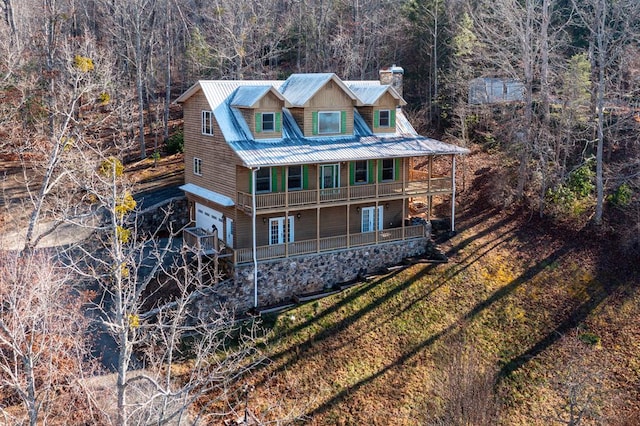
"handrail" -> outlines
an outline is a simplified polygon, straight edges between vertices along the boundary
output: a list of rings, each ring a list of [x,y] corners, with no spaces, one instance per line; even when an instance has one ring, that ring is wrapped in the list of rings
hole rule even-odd
[[[411,180],[404,184],[400,181],[382,182],[375,184],[354,185],[335,188],[304,190],[294,190],[286,192],[279,192],[256,194],[256,210],[261,210],[286,208],[292,208],[302,206],[308,207],[348,201],[360,201],[370,199],[381,199],[402,196],[431,195],[446,193],[452,191],[451,177],[434,177],[430,179]],[[252,194],[238,190],[237,197],[237,206],[249,212],[252,208]]]
[[[345,249],[352,247],[358,247],[376,244],[376,232],[379,242],[389,242],[414,239],[426,236],[424,225],[415,225],[370,232],[335,236],[309,240],[297,241],[290,243],[261,246],[257,247],[257,256],[259,261],[298,256],[307,254],[327,252]],[[234,249],[235,257],[235,261],[237,264],[253,262],[252,249],[250,248]]]

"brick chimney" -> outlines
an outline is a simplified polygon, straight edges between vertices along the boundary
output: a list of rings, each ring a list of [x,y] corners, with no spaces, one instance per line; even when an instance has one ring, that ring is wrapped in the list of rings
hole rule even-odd
[[[391,85],[398,93],[401,97],[403,94],[403,77],[404,71],[402,67],[396,66],[395,64],[388,68],[384,68],[379,71],[380,80],[381,84],[386,85]]]

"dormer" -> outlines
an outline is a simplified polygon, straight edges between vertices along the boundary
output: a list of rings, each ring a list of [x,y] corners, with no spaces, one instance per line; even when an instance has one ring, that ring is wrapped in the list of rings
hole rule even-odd
[[[358,97],[359,101],[358,111],[365,121],[373,133],[383,134],[396,132],[396,109],[407,104],[391,85],[362,85],[354,84],[350,86],[351,91]]]
[[[285,98],[274,87],[270,86],[239,86],[230,97],[229,102],[230,106],[240,111],[254,139],[277,139],[282,137],[282,109],[285,103]]]
[[[285,105],[306,137],[353,135],[354,120],[353,109],[358,100],[351,90],[333,73],[317,73],[313,74],[292,74],[279,89],[285,99]]]

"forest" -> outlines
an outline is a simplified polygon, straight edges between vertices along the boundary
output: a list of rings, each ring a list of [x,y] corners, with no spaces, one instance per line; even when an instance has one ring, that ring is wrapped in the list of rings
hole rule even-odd
[[[261,415],[265,422],[328,424],[362,424],[367,418],[336,413],[367,404],[341,397],[335,411],[314,407],[315,401],[290,397],[298,389],[310,389],[301,375],[285,386],[281,378],[269,383],[268,370],[250,376],[272,357],[263,324],[235,322],[234,313],[222,310],[198,323],[187,320],[194,294],[206,288],[202,270],[170,269],[162,260],[169,248],[158,234],[144,235],[134,221],[136,187],[124,172],[144,160],[156,162],[181,150],[181,111],[173,101],[198,79],[283,79],[297,72],[335,72],[342,80],[376,80],[380,69],[396,64],[404,69],[405,112],[420,133],[471,149],[475,154],[460,167],[474,177],[483,178],[482,192],[472,195],[498,214],[515,214],[523,227],[534,222],[575,241],[606,241],[615,270],[633,273],[640,254],[640,8],[638,0],[55,0],[0,0],[0,162],[3,175],[0,228],[25,230],[18,250],[0,249],[0,423],[9,424],[222,424],[231,414],[246,415],[251,391],[255,413],[271,391],[295,402]],[[543,380],[534,374],[518,383],[507,366],[520,359],[505,347],[495,351],[507,357],[499,373],[510,378],[489,389],[494,376],[462,377],[449,372],[448,381],[467,388],[438,393],[439,405],[420,409],[420,414],[393,419],[396,424],[550,424],[528,405],[525,381]],[[614,421],[611,416],[624,402],[598,403],[579,386],[554,421],[559,424],[633,424],[640,416],[637,406]],[[43,240],[69,223],[94,231],[91,245],[55,251],[39,248]],[[539,264],[550,281],[564,282],[556,268],[561,264],[578,283],[605,282],[605,277],[581,271],[579,258],[566,263],[561,249]],[[473,83],[504,82],[523,88],[516,101],[494,102],[472,97]],[[317,345],[312,338],[303,343],[286,341],[301,327],[286,323],[266,324],[288,336],[275,339],[281,359],[286,349],[300,359]],[[83,336],[106,336],[114,342],[113,376],[98,383],[104,369],[92,356],[92,341]],[[458,374],[480,369],[482,344],[474,352],[456,351]],[[639,379],[638,346],[626,341],[625,373]],[[174,286],[171,302],[149,306],[150,289],[157,284]],[[483,273],[498,281],[512,273],[499,266],[509,255],[502,252]],[[570,287],[590,308],[605,300],[582,288]],[[566,345],[579,352],[575,345],[598,336],[588,330]],[[527,314],[508,304],[510,325]],[[314,316],[329,302],[321,302],[297,314]],[[445,344],[458,349],[471,337],[464,335]],[[477,222],[463,216],[462,223],[484,236]],[[109,306],[94,303],[96,294],[110,294]],[[386,409],[378,424],[389,424],[394,410]],[[623,304],[630,318],[639,318],[636,306]],[[562,322],[558,332],[576,328],[579,323]],[[439,269],[441,276],[457,276],[461,270]],[[19,176],[22,194],[16,197],[14,176]],[[637,390],[621,392],[625,398],[637,397]],[[555,330],[545,318],[533,322]],[[467,395],[468,407],[453,395]],[[152,282],[162,270],[165,282]],[[286,375],[286,365],[273,370]],[[478,403],[501,400],[490,407]],[[89,304],[95,313],[84,315]],[[480,417],[468,418],[469,409]]]

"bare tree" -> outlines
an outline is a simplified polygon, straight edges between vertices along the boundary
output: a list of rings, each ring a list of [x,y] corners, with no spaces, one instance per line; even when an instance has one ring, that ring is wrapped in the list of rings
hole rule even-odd
[[[601,225],[604,205],[604,175],[603,158],[605,138],[605,98],[609,90],[608,83],[609,79],[615,72],[620,59],[620,55],[624,52],[623,46],[629,43],[637,42],[637,36],[640,31],[638,27],[638,20],[640,16],[640,5],[634,1],[611,2],[607,0],[593,0],[580,3],[572,1],[574,8],[590,35],[590,48],[593,53],[591,57],[592,70],[594,77],[593,82],[593,97],[595,101],[596,129],[596,206],[594,218],[594,223]]]
[[[70,277],[55,265],[51,257],[45,253],[34,253],[20,256],[17,252],[1,251],[0,256],[0,370],[0,413],[6,424],[22,423],[23,413],[29,425],[43,424],[49,421],[69,421],[71,417],[65,406],[74,400],[80,412],[74,422],[84,415],[84,421],[95,421],[97,417],[90,400],[84,393],[78,380],[93,373],[87,343],[87,322],[81,310],[82,303],[87,302],[70,284]],[[23,411],[7,409],[15,404],[22,404]]]
[[[436,391],[439,397],[443,399],[444,404],[443,413],[435,418],[430,420],[429,424],[440,425],[493,425],[499,422],[498,405],[494,391],[496,376],[494,369],[483,360],[477,350],[462,336],[454,335],[448,347],[447,357],[449,361],[443,380],[439,382]]]

